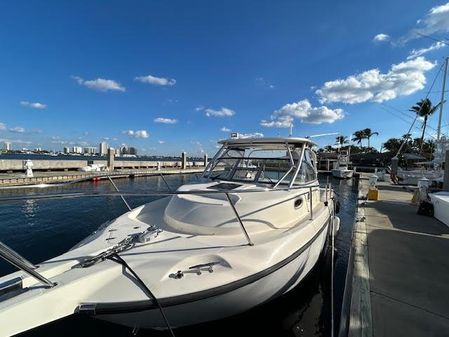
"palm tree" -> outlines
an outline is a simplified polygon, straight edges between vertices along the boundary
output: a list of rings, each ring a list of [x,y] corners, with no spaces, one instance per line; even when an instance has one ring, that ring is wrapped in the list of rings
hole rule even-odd
[[[364,130],[360,130],[353,133],[354,138],[352,138],[352,141],[356,142],[363,147],[362,141],[366,138],[364,134]]]
[[[423,143],[424,137],[428,119],[434,112],[438,109],[442,102],[438,103],[435,107],[429,98],[425,98],[416,103],[416,105],[411,108],[410,111],[415,112],[419,117],[423,117],[424,119],[422,127],[422,130],[420,152],[421,154]]]
[[[347,137],[343,136],[339,136],[337,137],[336,138],[336,143],[340,145],[340,147],[343,146],[343,145],[348,143],[348,141]]]
[[[391,153],[397,153],[398,150],[401,145],[402,141],[403,140],[395,138],[391,138],[384,142],[383,147],[384,148]]]
[[[361,131],[363,132],[365,138],[368,140],[368,148],[370,148],[370,138],[375,135],[379,135],[379,133],[377,132],[371,132],[373,131],[369,128],[367,128]]]

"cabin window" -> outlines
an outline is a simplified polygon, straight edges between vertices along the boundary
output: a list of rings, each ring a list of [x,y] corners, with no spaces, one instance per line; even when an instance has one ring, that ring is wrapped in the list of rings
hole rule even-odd
[[[299,171],[295,181],[297,183],[307,183],[313,181],[317,179],[317,174],[315,166],[316,164],[316,157],[314,153],[309,149],[307,148],[305,151],[302,163]]]
[[[208,173],[207,176],[212,179],[219,179],[246,182],[256,182],[261,183],[276,184],[284,175],[288,174],[281,183],[287,184],[291,181],[294,171],[291,166],[291,160],[287,150],[272,150],[253,148],[240,149],[232,148],[227,150],[218,158],[213,166]],[[299,157],[298,153],[292,148],[293,155],[296,166]]]

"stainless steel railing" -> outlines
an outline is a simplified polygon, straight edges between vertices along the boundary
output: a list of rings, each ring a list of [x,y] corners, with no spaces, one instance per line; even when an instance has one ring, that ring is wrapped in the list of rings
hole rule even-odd
[[[55,284],[43,276],[34,269],[38,268],[16,252],[1,242],[0,243],[0,257],[9,263],[16,267],[25,272],[43,284],[48,287],[53,287]]]

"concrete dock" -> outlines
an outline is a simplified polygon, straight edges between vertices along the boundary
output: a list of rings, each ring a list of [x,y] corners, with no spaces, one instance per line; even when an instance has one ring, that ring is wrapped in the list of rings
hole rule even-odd
[[[436,219],[416,214],[417,206],[411,204],[412,192],[401,186],[394,186],[382,181],[378,186],[380,193],[379,201],[360,201],[353,234],[352,253],[352,278],[347,286],[351,295],[349,302],[349,319],[347,327],[347,335],[351,337],[360,336],[368,337],[395,336],[449,336],[449,228]],[[360,181],[361,195],[366,195],[369,183],[363,177]]]
[[[109,176],[113,179],[122,178],[134,177],[153,176],[158,175],[185,174],[200,173],[204,171],[203,165],[198,167],[194,167],[182,169],[183,168],[164,168],[159,170],[155,169],[114,170],[113,172],[104,171],[100,172],[63,171],[43,172],[35,172],[33,178],[28,178],[22,173],[0,173],[0,188],[7,188],[16,186],[25,186],[41,184],[53,184],[83,181],[108,179]]]

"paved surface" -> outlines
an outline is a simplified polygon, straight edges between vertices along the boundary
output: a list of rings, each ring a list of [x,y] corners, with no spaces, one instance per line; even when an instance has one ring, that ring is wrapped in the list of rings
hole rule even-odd
[[[359,278],[352,290],[359,298],[351,313],[349,336],[449,336],[449,228],[434,218],[417,215],[415,206],[410,203],[413,194],[399,186],[392,186],[380,183],[380,201],[369,201],[362,207],[361,212],[364,216],[364,221],[359,222],[357,230],[365,233],[365,242],[361,241],[361,245],[366,245],[363,260],[367,267],[365,271],[357,272],[354,268],[354,278]],[[363,278],[365,278],[365,288],[363,287]],[[363,322],[371,324],[368,328]],[[360,309],[365,312],[360,315]],[[354,289],[358,284],[362,286]]]
[[[33,178],[26,178],[24,173],[0,174],[0,188],[5,187],[7,188],[15,186],[25,186],[46,183],[63,183],[81,180],[88,180],[94,177],[98,177],[106,180],[108,175],[112,178],[121,178],[131,176],[147,176],[163,174],[163,175],[174,174],[178,174],[199,173],[204,171],[204,167],[192,167],[187,169],[175,168],[164,168],[160,170],[150,169],[118,170],[116,170],[110,173],[105,171],[99,172],[64,171],[58,171],[46,172],[36,171]]]

